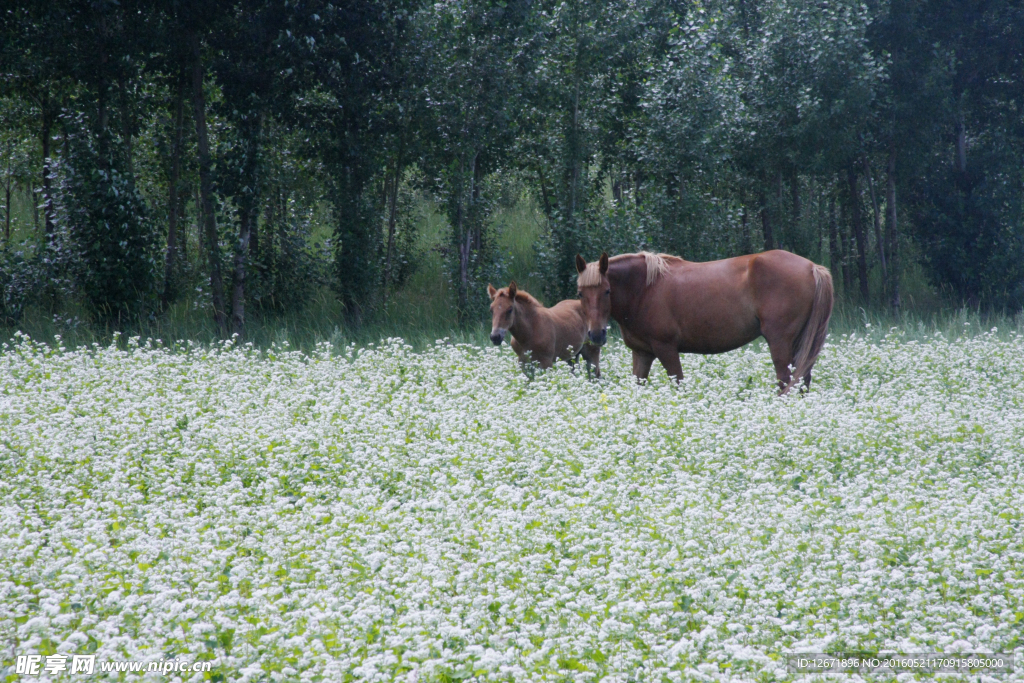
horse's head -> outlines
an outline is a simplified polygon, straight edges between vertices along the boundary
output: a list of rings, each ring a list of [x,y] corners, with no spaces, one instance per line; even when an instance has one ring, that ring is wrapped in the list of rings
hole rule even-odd
[[[517,291],[517,284],[513,280],[507,288],[497,289],[488,284],[488,295],[492,301],[490,308],[492,315],[492,329],[490,335],[490,339],[495,346],[501,345],[505,335],[514,323],[515,311],[515,299]]]
[[[599,262],[588,264],[580,255],[576,255],[576,266],[578,273],[578,293],[586,319],[588,328],[587,338],[591,343],[600,346],[606,342],[608,321],[611,313],[611,288],[607,274],[609,262],[607,253],[602,253]]]

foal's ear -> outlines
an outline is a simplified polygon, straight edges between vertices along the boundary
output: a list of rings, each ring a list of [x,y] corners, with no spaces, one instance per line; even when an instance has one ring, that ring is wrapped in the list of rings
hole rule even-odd
[[[575,263],[578,273],[583,273],[587,266],[586,262],[581,255],[577,254],[575,259]]]
[[[497,289],[492,286],[494,285],[488,284],[487,290],[489,298],[492,300],[494,299],[496,294],[497,294]]]
[[[514,280],[509,284],[508,291],[509,297],[514,300],[516,296],[517,292],[517,286]]]
[[[609,264],[609,258],[607,253],[603,252],[600,258],[599,265],[599,272],[603,275],[607,272]]]

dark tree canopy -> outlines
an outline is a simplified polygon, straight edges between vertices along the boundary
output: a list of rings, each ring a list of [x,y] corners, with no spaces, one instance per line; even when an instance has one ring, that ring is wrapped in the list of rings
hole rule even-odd
[[[404,0],[249,2],[29,0],[0,12],[0,178],[4,247],[0,255],[1,316],[15,320],[29,304],[55,311],[75,305],[107,323],[163,315],[190,290],[199,291],[223,334],[245,334],[247,311],[263,315],[301,306],[319,290],[333,291],[351,324],[376,314],[408,277],[418,244],[414,196],[427,197],[448,225],[438,245],[460,321],[481,310],[485,282],[503,277],[507,258],[496,245],[495,212],[518,201],[534,201],[545,224],[535,246],[535,270],[551,299],[572,293],[573,255],[653,248],[698,261],[773,248],[788,249],[829,265],[844,298],[899,308],[905,275],[911,267],[958,302],[1017,311],[1024,301],[1024,7],[1015,1],[885,0],[808,3],[801,0],[711,0],[703,3],[492,0],[429,3]],[[11,230],[19,201],[31,207],[32,225]]]

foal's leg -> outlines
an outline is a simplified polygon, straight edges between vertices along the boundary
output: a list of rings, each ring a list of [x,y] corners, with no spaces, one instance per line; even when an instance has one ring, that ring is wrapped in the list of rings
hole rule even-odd
[[[521,371],[526,375],[528,379],[532,380],[534,376],[534,364],[532,352],[524,348],[513,338],[511,344],[518,357]]]
[[[655,358],[654,354],[633,350],[633,373],[639,382],[647,379],[652,365]]]
[[[600,347],[588,344],[583,345],[581,352],[587,364],[587,368],[588,380],[591,376],[591,366],[593,366],[594,377],[600,379]]]

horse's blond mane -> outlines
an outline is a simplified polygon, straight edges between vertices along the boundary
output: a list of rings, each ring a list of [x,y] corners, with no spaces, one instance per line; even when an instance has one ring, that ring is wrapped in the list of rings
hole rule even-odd
[[[646,285],[650,286],[662,275],[667,271],[668,265],[667,258],[676,258],[666,254],[657,254],[645,251],[639,253],[644,257],[647,270]]]
[[[678,257],[666,254],[659,254],[643,251],[635,255],[644,257],[647,269],[646,286],[650,286],[662,275],[666,272],[669,266],[668,259],[678,259]],[[578,287],[585,287],[601,285],[601,276],[598,260],[587,264],[586,268],[578,276]]]
[[[578,286],[582,287],[597,286],[601,284],[601,275],[598,260],[587,264],[586,268],[578,274]]]

